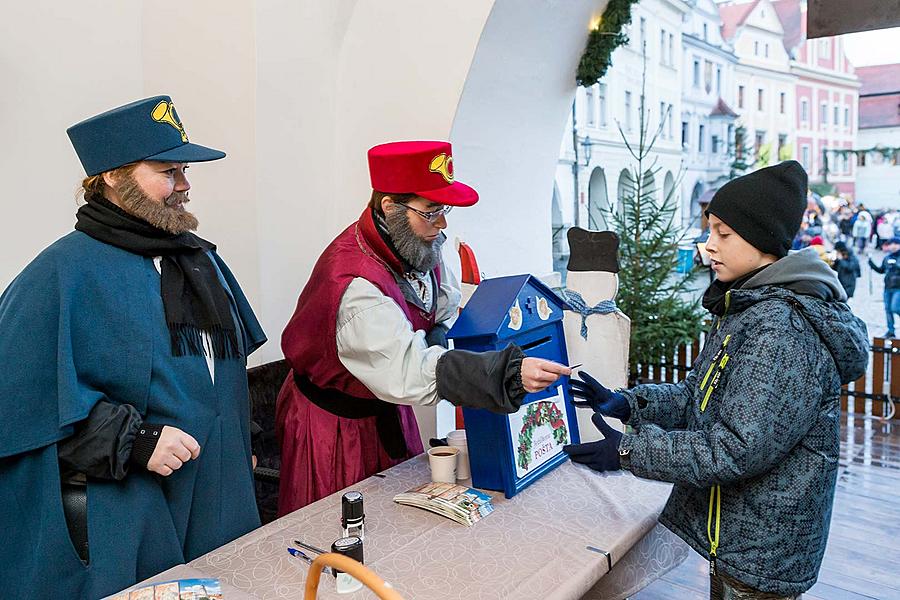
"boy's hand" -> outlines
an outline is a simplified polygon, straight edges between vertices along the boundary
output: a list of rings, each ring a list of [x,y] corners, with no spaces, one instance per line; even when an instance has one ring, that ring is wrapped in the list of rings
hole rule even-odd
[[[147,464],[147,469],[163,476],[169,476],[186,462],[198,457],[201,449],[199,444],[193,437],[179,429],[171,426],[163,426],[156,447]]]

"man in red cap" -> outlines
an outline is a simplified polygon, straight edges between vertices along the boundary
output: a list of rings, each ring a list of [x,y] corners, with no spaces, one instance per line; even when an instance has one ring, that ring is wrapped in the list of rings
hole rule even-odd
[[[282,338],[282,348],[292,370],[278,395],[277,428],[282,450],[279,514],[288,513],[424,451],[411,405],[433,405],[442,397],[456,404],[509,413],[517,411],[526,393],[542,390],[570,371],[559,363],[527,357],[514,344],[502,351],[479,353],[446,349],[445,332],[457,313],[460,296],[454,274],[442,266],[441,249],[445,239],[446,215],[454,206],[471,206],[479,200],[476,190],[454,179],[451,146],[448,142],[419,141],[382,144],[369,150],[368,157],[373,193],[367,209],[321,254]]]

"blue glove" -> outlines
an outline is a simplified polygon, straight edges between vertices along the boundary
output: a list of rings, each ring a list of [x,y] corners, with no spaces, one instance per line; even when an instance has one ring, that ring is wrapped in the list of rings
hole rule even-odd
[[[617,470],[621,469],[621,462],[618,447],[623,434],[612,428],[604,419],[601,413],[595,412],[590,419],[603,435],[605,439],[587,443],[566,445],[563,449],[569,456],[573,462],[583,464],[596,471],[601,472]]]
[[[628,402],[622,394],[613,392],[605,387],[587,373],[579,370],[578,375],[584,380],[570,379],[570,392],[573,398],[583,398],[583,401],[572,401],[576,407],[590,407],[596,412],[621,420],[623,423],[629,420],[631,412]]]

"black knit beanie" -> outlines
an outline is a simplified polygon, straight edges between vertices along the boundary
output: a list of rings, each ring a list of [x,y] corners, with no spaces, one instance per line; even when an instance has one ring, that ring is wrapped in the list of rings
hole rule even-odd
[[[799,228],[807,205],[807,173],[797,161],[786,161],[777,165],[764,168],[735,179],[722,186],[715,194],[706,211],[706,215],[714,214],[745,240],[763,253],[775,255],[780,258],[786,255]]]

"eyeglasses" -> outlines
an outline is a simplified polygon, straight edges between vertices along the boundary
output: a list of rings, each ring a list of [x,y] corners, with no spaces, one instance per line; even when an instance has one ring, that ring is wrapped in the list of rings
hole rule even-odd
[[[430,223],[435,223],[440,217],[449,213],[453,207],[449,205],[442,206],[441,208],[427,212],[421,211],[402,203],[396,203],[396,204],[414,212]]]

